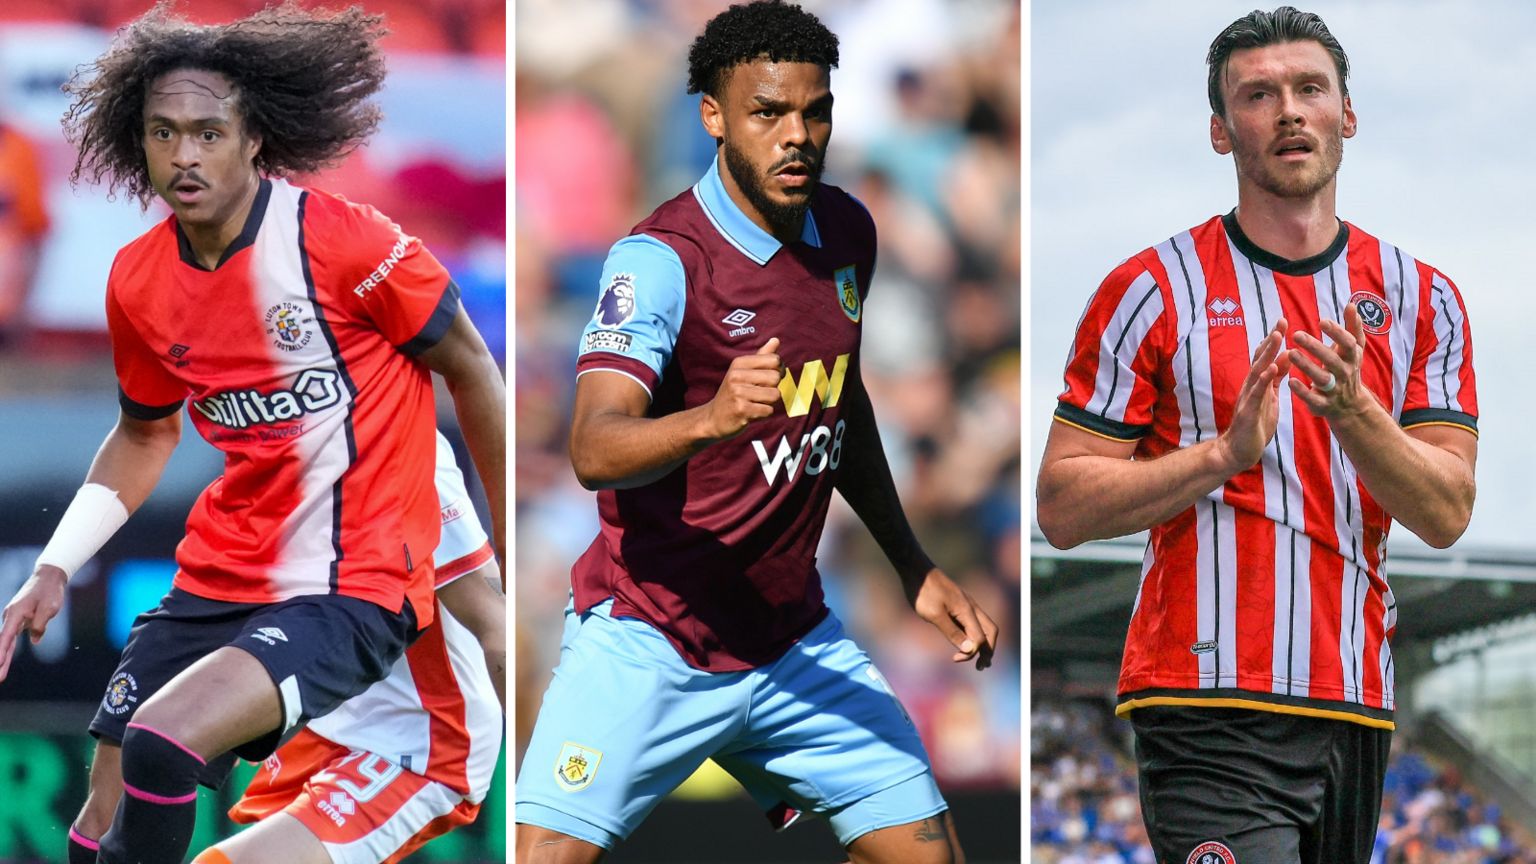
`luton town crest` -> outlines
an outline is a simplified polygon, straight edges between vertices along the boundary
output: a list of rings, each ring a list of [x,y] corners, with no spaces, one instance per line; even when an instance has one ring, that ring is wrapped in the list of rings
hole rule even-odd
[[[841,309],[850,320],[856,323],[860,322],[862,309],[856,278],[856,266],[848,266],[836,270],[833,278]]]
[[[292,302],[282,302],[267,310],[264,320],[267,335],[275,337],[272,344],[281,350],[290,352],[300,350],[308,345],[314,333],[312,326],[315,320],[314,316],[306,315],[303,307]]]
[[[555,774],[560,787],[566,791],[574,792],[585,788],[591,783],[603,756],[602,752],[571,743],[566,741],[556,761]]]

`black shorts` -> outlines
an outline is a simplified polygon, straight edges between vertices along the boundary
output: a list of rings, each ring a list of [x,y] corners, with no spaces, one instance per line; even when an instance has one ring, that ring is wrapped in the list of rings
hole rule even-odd
[[[157,607],[136,618],[119,663],[89,730],[96,738],[120,743],[135,709],[192,664],[221,647],[233,646],[252,654],[265,668],[281,694],[283,726],[207,762],[199,781],[215,789],[223,783],[238,756],[259,763],[308,722],[327,713],[385,676],[417,634],[415,616],[408,602],[398,614],[361,599],[335,595],[304,596],[272,604],[233,603],[206,599],[173,587]]]
[[[1257,710],[1174,706],[1149,706],[1132,710],[1143,817],[1159,863],[1167,864],[1368,864],[1376,835],[1392,731],[1345,721]]]

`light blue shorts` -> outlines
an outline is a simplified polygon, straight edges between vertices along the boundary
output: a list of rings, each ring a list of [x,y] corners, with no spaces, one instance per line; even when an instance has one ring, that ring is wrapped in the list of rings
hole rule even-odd
[[[557,831],[609,849],[634,831],[660,800],[711,757],[741,783],[766,813],[788,808],[825,817],[844,846],[871,830],[918,821],[946,810],[917,731],[881,675],[831,614],[772,664],[739,673],[708,673],[687,665],[661,633],[643,621],[609,616],[610,600],[578,617],[568,606],[559,664],[545,697],[516,781],[515,821]]]

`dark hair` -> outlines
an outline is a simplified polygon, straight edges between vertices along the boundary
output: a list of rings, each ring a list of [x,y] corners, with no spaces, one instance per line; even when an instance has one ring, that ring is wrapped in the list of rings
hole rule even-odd
[[[245,132],[263,140],[254,164],[263,174],[309,173],[333,164],[362,144],[376,129],[382,112],[368,99],[381,88],[386,70],[376,42],[383,33],[382,19],[354,6],[341,12],[305,11],[290,1],[227,24],[206,27],[189,23],[173,14],[174,0],[165,0],[119,32],[109,50],[90,65],[78,70],[64,89],[75,98],[62,120],[66,137],[79,151],[70,182],[87,175],[94,184],[106,180],[109,194],[121,188],[147,206],[154,194],[143,148],[143,114],[148,86],[159,76],[182,68],[222,73],[233,84]]]
[[[774,0],[756,0],[750,3],[733,5],[710,20],[690,48],[688,93],[706,93],[717,98],[726,80],[727,73],[737,65],[761,58],[775,62],[810,62],[830,69],[838,64],[838,39],[812,14],[795,5]]]
[[[1302,12],[1291,6],[1281,6],[1272,12],[1254,11],[1235,21],[1219,34],[1212,43],[1206,61],[1208,65],[1208,96],[1213,113],[1225,118],[1225,105],[1221,90],[1221,83],[1230,54],[1235,50],[1298,41],[1317,41],[1330,54],[1337,69],[1343,96],[1348,96],[1347,78],[1349,65],[1346,54],[1320,17],[1314,13]]]

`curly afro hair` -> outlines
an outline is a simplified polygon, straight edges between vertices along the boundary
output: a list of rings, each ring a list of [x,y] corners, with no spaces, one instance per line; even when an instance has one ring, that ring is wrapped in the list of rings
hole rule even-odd
[[[808,62],[831,68],[838,66],[838,39],[813,15],[795,5],[774,0],[756,0],[750,3],[733,5],[710,20],[690,48],[688,93],[704,93],[718,97],[730,71],[737,65],[761,59],[777,62]]]
[[[143,147],[145,99],[149,85],[162,74],[184,68],[220,73],[233,84],[246,133],[263,140],[255,161],[257,170],[270,175],[309,173],[334,164],[361,145],[376,129],[382,113],[369,99],[383,86],[386,65],[376,43],[384,32],[381,18],[354,7],[338,12],[306,11],[290,1],[225,25],[194,26],[173,14],[174,0],[165,0],[121,31],[108,51],[89,66],[80,68],[64,89],[74,98],[62,121],[66,137],[79,151],[70,182],[86,177],[95,184],[105,180],[110,195],[122,188],[146,207],[154,196]]]

